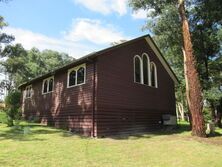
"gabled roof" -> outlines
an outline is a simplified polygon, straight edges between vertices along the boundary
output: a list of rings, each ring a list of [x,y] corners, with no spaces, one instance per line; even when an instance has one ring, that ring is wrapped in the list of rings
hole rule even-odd
[[[149,36],[151,35],[147,35],[145,38],[145,39],[149,45],[152,49],[155,54],[159,59],[159,60],[172,79],[175,83],[176,84],[180,83],[179,82],[179,81],[177,77],[166,60],[155,43],[151,37]]]
[[[47,77],[53,75],[58,72],[63,70],[68,69],[76,65],[89,61],[91,61],[96,57],[102,54],[107,52],[118,48],[124,46],[131,44],[139,40],[144,39],[145,39],[149,46],[151,47],[155,54],[158,58],[172,79],[177,85],[178,81],[178,80],[175,74],[162,54],[155,43],[154,42],[150,35],[145,35],[140,37],[139,37],[125,42],[108,48],[95,52],[93,52],[85,56],[73,61],[72,62],[45,74],[37,77],[31,80],[20,85],[19,88],[20,88],[23,86],[29,85],[35,81],[46,78]]]

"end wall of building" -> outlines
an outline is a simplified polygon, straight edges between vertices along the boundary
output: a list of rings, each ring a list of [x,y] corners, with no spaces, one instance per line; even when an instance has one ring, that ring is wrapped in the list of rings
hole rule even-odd
[[[135,132],[143,130],[149,130],[158,127],[162,119],[162,114],[169,114],[176,115],[175,106],[175,100],[174,83],[165,69],[157,57],[144,39],[112,51],[98,57],[97,66],[98,75],[97,106],[96,120],[97,122],[97,132],[98,136]],[[144,53],[148,53],[150,60],[156,64],[157,68],[158,88],[156,88],[145,85],[134,83],[134,56],[137,55],[141,56]]]

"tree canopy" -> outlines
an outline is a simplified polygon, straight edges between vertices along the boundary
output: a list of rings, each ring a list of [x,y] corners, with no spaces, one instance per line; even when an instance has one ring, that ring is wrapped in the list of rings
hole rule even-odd
[[[6,35],[8,34],[2,32],[2,29],[7,26],[7,23],[5,22],[3,17],[1,15],[0,18],[0,53],[1,55],[2,48],[3,46],[1,45],[5,45],[8,44],[15,39],[14,38],[14,37],[10,35]]]
[[[20,43],[15,45],[9,45],[5,47],[3,51],[1,56],[2,58],[6,58],[5,60],[0,62],[9,76],[10,80],[14,81],[14,86],[16,87],[20,84],[38,76],[42,75],[56,68],[60,67],[74,59],[65,54],[66,53],[60,53],[56,51],[48,50],[39,51],[37,48],[33,48],[30,50],[25,50]]]

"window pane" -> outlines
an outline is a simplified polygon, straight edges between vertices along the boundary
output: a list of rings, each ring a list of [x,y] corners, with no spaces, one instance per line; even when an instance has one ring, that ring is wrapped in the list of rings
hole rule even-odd
[[[47,91],[51,92],[53,89],[53,80],[52,77],[49,81],[49,90]]]
[[[29,87],[29,97],[31,97],[32,89],[32,87]]]
[[[151,86],[155,87],[155,71],[154,66],[155,65],[151,64]]]
[[[76,71],[71,71],[69,75],[69,86],[71,86],[75,85],[76,81]]]
[[[30,88],[26,87],[26,98],[29,97],[29,89]]]
[[[85,68],[81,67],[80,67],[77,72],[77,84],[85,83],[84,82],[84,80],[85,76],[84,78],[85,74]]]
[[[140,61],[138,57],[136,57],[135,60],[134,64],[135,62],[135,82],[136,82],[140,83],[141,81],[141,71],[140,70],[141,66]]]
[[[146,56],[143,56],[143,72],[144,84],[148,85],[148,60]]]
[[[43,89],[43,93],[46,93],[47,92],[48,80],[46,80],[45,79],[44,83],[43,87],[44,85]]]

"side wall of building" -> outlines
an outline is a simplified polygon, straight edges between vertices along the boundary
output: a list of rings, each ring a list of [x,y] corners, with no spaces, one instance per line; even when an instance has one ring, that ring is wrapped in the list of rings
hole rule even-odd
[[[175,100],[174,83],[165,69],[157,57],[144,39],[136,42],[111,51],[98,57],[97,66],[98,75],[97,104],[97,111],[95,117],[97,124],[97,135],[100,136],[122,133],[128,133],[141,130],[152,129],[159,126],[163,114],[170,114],[175,115]],[[158,88],[156,88],[145,85],[134,83],[134,56],[137,55],[141,56],[143,53],[147,53],[151,61],[155,62],[157,68]]]
[[[42,84],[43,80],[35,81],[37,82],[32,83],[33,94],[31,98],[23,98],[23,112],[24,116],[28,119],[32,118],[39,118],[40,122],[60,128],[71,129],[82,134],[90,136],[92,132],[92,118],[93,96],[93,63],[86,63],[86,83],[82,85],[74,87],[67,88],[67,70],[59,72],[54,75],[54,85],[53,92],[45,94],[42,94]],[[23,89],[23,95],[24,93],[24,88]]]

